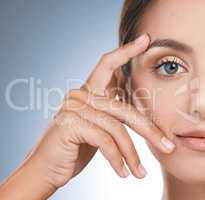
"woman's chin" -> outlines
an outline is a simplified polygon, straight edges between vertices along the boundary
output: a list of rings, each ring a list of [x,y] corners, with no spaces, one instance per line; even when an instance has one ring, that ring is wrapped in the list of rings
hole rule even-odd
[[[176,149],[170,154],[164,154],[160,152],[154,146],[147,142],[147,144],[149,148],[155,157],[159,162],[163,171],[163,172],[166,177],[166,173],[171,175],[181,181],[191,184],[198,183],[205,183],[205,152],[197,151],[187,148],[184,146],[178,143],[176,143]]]

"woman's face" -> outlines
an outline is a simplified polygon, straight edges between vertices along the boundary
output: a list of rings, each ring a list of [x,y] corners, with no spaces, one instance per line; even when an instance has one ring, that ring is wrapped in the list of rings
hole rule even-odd
[[[172,154],[168,155],[162,154],[150,144],[148,143],[149,147],[164,169],[179,179],[183,181],[201,182],[205,181],[205,146],[201,139],[195,140],[188,138],[184,140],[175,135],[181,134],[199,126],[204,132],[205,137],[205,47],[205,0],[196,1],[190,0],[172,0],[168,1],[160,0],[156,0],[147,10],[141,20],[142,22],[139,28],[140,33],[148,32],[150,36],[152,45],[145,53],[133,59],[132,68],[132,87],[146,110],[146,113],[153,121],[170,139],[174,141],[177,146],[176,150]],[[195,130],[193,137],[198,136]],[[185,144],[181,141],[187,141]],[[194,112],[195,108],[198,112]]]

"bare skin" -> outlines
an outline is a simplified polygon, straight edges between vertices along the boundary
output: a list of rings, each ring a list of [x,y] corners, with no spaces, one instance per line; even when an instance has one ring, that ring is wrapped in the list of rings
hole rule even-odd
[[[101,59],[85,83],[81,88],[69,91],[66,95],[64,101],[60,110],[58,111],[39,141],[22,164],[0,187],[0,192],[1,200],[27,200],[46,199],[52,195],[56,190],[66,184],[74,177],[81,172],[99,149],[114,170],[120,177],[124,178],[129,175],[129,171],[137,178],[143,178],[147,174],[141,162],[134,145],[126,129],[123,124],[127,125],[148,141],[163,154],[169,154],[173,152],[175,147],[171,140],[167,138],[163,132],[149,120],[146,116],[131,105],[115,99],[118,92],[110,89],[117,87],[117,82],[114,76],[115,71],[121,66],[145,51],[149,44],[149,35],[145,35],[122,47],[105,54]]]
[[[139,97],[143,97],[142,102],[147,111],[147,114],[152,114],[155,119],[157,124],[164,132],[176,145],[176,150],[169,156],[162,154],[152,145],[148,143],[152,152],[161,164],[164,180],[164,193],[163,200],[205,200],[205,150],[196,150],[182,144],[176,134],[182,134],[193,128],[193,137],[197,137],[197,130],[200,129],[205,134],[205,94],[204,90],[205,82],[205,64],[204,60],[205,44],[204,36],[205,32],[204,20],[205,14],[204,10],[205,6],[205,1],[201,0],[197,1],[189,0],[169,0],[165,1],[161,0],[156,0],[151,4],[142,17],[142,22],[138,28],[140,33],[147,32],[150,36],[151,44],[155,41],[162,41],[152,48],[149,48],[145,53],[133,60],[132,83],[132,87],[134,91],[140,88],[145,88],[146,94],[137,93]],[[176,45],[172,40],[184,45]],[[174,65],[170,65],[174,60]],[[200,143],[195,146],[200,146]],[[182,88],[189,88],[184,90]]]

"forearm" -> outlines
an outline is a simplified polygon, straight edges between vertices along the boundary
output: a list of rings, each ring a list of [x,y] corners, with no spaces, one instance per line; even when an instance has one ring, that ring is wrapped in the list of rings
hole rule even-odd
[[[49,182],[48,178],[44,173],[40,166],[34,163],[30,162],[26,162],[26,163],[17,169],[0,187],[0,194],[1,200],[32,200],[42,200],[46,199],[53,194],[56,190],[53,186],[49,184]]]

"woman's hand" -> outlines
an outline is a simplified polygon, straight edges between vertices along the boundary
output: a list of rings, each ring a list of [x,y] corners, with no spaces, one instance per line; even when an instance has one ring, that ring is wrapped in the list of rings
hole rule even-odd
[[[112,167],[120,177],[126,177],[130,174],[125,165],[125,161],[134,177],[142,178],[146,175],[146,171],[142,165],[134,145],[126,129],[123,124],[124,123],[134,130],[164,153],[169,153],[173,151],[174,146],[157,127],[150,125],[150,121],[134,107],[118,100],[114,98],[117,92],[113,90],[111,95],[111,89],[117,87],[113,74],[116,69],[125,64],[132,58],[140,54],[145,51],[149,43],[149,37],[145,35],[129,43],[124,46],[104,55],[99,62],[94,70],[89,77],[84,85],[79,89],[74,89],[69,91],[64,100],[60,109],[55,116],[39,142],[26,159],[24,165],[29,165],[32,173],[32,166],[39,166],[35,169],[41,170],[49,184],[54,188],[53,192],[58,188],[64,185],[81,171],[91,159],[99,148],[103,155],[109,162]]]

